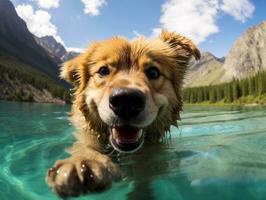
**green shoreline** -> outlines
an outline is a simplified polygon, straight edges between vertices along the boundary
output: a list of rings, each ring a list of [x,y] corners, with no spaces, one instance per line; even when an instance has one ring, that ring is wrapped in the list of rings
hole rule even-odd
[[[224,100],[216,102],[212,102],[208,101],[198,102],[193,103],[185,102],[184,100],[184,105],[194,105],[211,106],[247,106],[266,106],[266,94],[262,94],[264,95],[256,96],[251,96],[241,97],[235,101],[231,102],[225,102]]]

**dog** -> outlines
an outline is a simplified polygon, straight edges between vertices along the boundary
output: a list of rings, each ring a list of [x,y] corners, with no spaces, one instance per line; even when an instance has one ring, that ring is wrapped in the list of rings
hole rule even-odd
[[[103,41],[92,43],[85,52],[62,65],[60,77],[72,84],[75,89],[73,104],[70,119],[72,123],[76,128],[76,143],[69,149],[70,157],[56,162],[53,167],[48,170],[46,181],[49,187],[61,197],[77,196],[91,192],[101,191],[111,185],[112,181],[117,180],[121,177],[119,166],[107,155],[113,151],[124,153],[133,153],[142,147],[144,151],[146,143],[157,143],[170,129],[171,125],[177,126],[177,122],[180,118],[179,113],[182,108],[182,83],[191,58],[200,59],[200,52],[193,42],[180,34],[163,30],[157,38],[147,39],[140,37],[130,41],[122,37],[116,37]]]

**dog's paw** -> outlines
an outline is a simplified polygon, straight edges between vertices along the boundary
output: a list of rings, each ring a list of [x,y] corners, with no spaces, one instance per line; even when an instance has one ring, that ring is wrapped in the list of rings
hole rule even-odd
[[[57,161],[53,167],[49,169],[47,174],[46,181],[47,183],[60,197],[65,198],[71,196],[77,196],[91,192],[96,192],[101,191],[105,189],[110,186],[112,181],[120,178],[120,173],[117,165],[112,162],[110,158],[104,157],[98,160],[85,160],[77,158],[70,157],[69,159]]]

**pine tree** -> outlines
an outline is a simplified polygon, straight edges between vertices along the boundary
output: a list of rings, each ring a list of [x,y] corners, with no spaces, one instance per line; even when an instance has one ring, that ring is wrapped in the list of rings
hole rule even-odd
[[[235,101],[241,97],[244,97],[250,95],[256,96],[266,94],[266,71],[261,71],[251,77],[245,78],[241,80],[233,79],[231,82],[218,85],[189,88],[184,89],[183,98],[185,102],[194,103],[198,102],[209,101],[213,103],[220,101],[224,99],[224,101],[229,103]]]

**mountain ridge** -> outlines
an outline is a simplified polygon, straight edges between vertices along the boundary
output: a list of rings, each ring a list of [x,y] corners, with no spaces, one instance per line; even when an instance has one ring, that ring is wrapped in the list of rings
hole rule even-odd
[[[266,70],[266,21],[264,21],[259,24],[249,28],[242,34],[238,37],[232,46],[227,56],[222,58],[218,58],[208,52],[203,52],[201,59],[197,62],[192,59],[185,81],[185,87],[194,87],[211,85],[215,85],[232,81],[234,79],[242,79],[254,75],[260,71]]]
[[[185,77],[185,87],[194,87],[213,84],[219,84],[221,80],[220,79],[219,77],[224,73],[222,66],[224,62],[224,58],[219,58],[215,57],[212,53],[208,52],[203,52],[199,61],[195,61],[194,59],[191,61],[190,66],[187,73]]]
[[[1,53],[4,54],[11,55],[32,66],[39,69],[41,71],[48,74],[58,80],[58,76],[59,72],[57,65],[54,60],[51,59],[44,49],[39,46],[35,41],[32,35],[29,31],[27,27],[25,22],[20,18],[16,12],[14,5],[8,0],[1,0],[0,3],[0,45]]]
[[[60,102],[55,99],[64,99],[67,95],[68,84],[59,78],[59,68],[56,62],[47,52],[47,51],[36,42],[33,36],[29,31],[26,24],[18,15],[12,2],[8,0],[1,0],[0,3],[0,74],[2,79],[0,87],[2,92],[0,99],[45,102]],[[43,96],[43,99],[38,97]]]
[[[226,81],[230,81],[234,78],[240,79],[254,74],[261,70],[266,70],[266,21],[264,21],[259,24],[249,28],[236,40],[231,48],[223,66],[226,71],[226,73],[222,80]]]
[[[34,36],[35,39],[37,43],[45,49],[51,57],[55,59],[58,64],[66,61],[71,59],[75,57],[80,54],[77,52],[71,51],[67,51],[64,46],[64,45],[59,42],[57,42],[55,38],[52,36],[48,36],[40,37]]]

